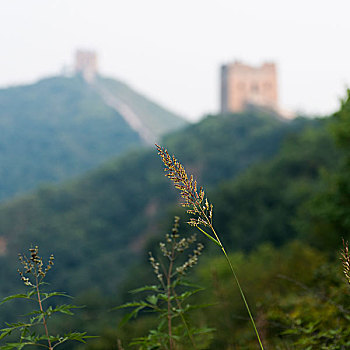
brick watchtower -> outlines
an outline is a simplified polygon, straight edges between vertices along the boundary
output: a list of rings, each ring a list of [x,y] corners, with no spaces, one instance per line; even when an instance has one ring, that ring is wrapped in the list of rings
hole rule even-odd
[[[221,113],[230,113],[241,112],[246,109],[247,106],[252,105],[264,107],[277,111],[278,109],[278,97],[277,78],[276,65],[273,63],[265,63],[259,67],[253,67],[236,61],[236,62],[224,65],[221,68]]]
[[[90,82],[88,83],[93,82],[94,79],[97,73],[97,56],[96,52],[92,51],[83,50],[79,50],[76,52],[75,59],[75,71],[77,74],[81,74],[85,80],[85,81]]]

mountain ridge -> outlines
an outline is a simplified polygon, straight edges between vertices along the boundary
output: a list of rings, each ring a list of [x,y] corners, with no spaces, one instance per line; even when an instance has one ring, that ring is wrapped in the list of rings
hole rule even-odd
[[[72,77],[52,77],[43,79],[33,84],[0,89],[0,161],[2,165],[0,172],[0,200],[8,199],[13,196],[32,190],[42,183],[56,183],[71,178],[102,164],[109,159],[120,154],[129,149],[134,148],[144,147],[145,143],[138,133],[132,129],[125,119],[118,111],[107,105],[99,93],[79,76]],[[184,120],[158,106],[159,117],[157,123],[166,124],[163,128],[164,133],[187,124]],[[143,97],[123,84],[129,95],[128,105],[132,105],[133,101],[142,100],[143,104],[139,110],[140,117],[143,108],[149,104],[153,108],[157,108],[156,104]],[[112,84],[118,85],[122,83],[116,82]],[[175,123],[168,122],[171,118]]]

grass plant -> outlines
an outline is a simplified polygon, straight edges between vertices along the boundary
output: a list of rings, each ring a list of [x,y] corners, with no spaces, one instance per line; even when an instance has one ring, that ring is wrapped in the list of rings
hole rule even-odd
[[[165,176],[166,176],[173,182],[176,189],[180,190],[183,201],[182,206],[186,208],[188,213],[192,215],[188,223],[190,225],[196,228],[214,243],[219,246],[225,257],[230,268],[235,281],[237,285],[257,338],[260,348],[264,350],[263,344],[261,339],[249,306],[244,293],[232,264],[220,239],[213,226],[213,205],[207,200],[203,187],[197,188],[197,182],[192,175],[188,176],[185,169],[181,163],[177,160],[175,156],[171,156],[166,149],[158,145],[156,145],[159,154],[164,165]]]

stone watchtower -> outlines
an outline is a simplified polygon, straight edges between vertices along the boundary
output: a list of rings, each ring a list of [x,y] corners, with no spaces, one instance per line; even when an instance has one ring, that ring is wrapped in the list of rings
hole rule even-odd
[[[92,51],[83,50],[79,50],[76,52],[75,59],[75,73],[77,74],[81,74],[85,80],[86,81],[90,83],[93,82],[94,79],[97,74],[97,56],[96,52]]]
[[[224,65],[221,68],[221,113],[223,114],[232,112],[233,113],[244,111],[249,105],[259,106],[278,111],[278,97],[277,78],[276,65],[273,63],[265,63],[259,67],[253,67],[236,61],[236,62]]]

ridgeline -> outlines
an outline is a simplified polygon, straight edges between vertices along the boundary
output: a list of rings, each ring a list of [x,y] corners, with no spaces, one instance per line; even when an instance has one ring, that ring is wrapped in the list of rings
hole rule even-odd
[[[100,165],[104,162],[130,149],[144,147],[146,143],[139,130],[128,123],[127,115],[131,113],[140,123],[147,124],[149,133],[156,140],[163,134],[182,127],[187,124],[184,120],[134,91],[126,85],[115,80],[99,77],[97,81],[99,87],[87,84],[79,75],[74,77],[56,77],[44,79],[32,85],[13,87],[0,90],[0,160],[1,164],[0,175],[0,200],[8,199],[34,189],[44,183],[58,183],[83,173]],[[124,109],[120,111],[107,103],[101,89],[122,103]],[[150,122],[149,113],[153,113],[157,116]],[[127,108],[127,113],[122,112]]]

